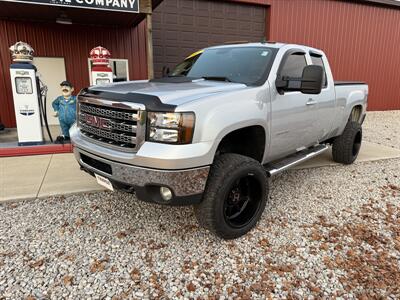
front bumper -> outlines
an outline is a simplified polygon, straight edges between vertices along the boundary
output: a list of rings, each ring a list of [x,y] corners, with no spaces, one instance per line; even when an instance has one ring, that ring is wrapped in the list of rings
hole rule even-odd
[[[211,165],[214,159],[217,143],[209,142],[201,142],[192,144],[178,145],[156,143],[147,141],[140,145],[139,149],[136,153],[130,152],[126,152],[106,147],[97,143],[93,140],[88,139],[81,134],[79,128],[74,124],[70,130],[70,137],[73,144],[83,150],[108,160],[130,165],[146,168],[169,170],[180,170]]]
[[[74,154],[77,160],[83,169],[92,175],[96,173],[107,178],[118,188],[132,191],[133,189],[139,199],[145,201],[171,205],[186,205],[195,204],[200,202],[206,185],[210,167],[208,166],[189,169],[175,170],[164,170],[140,167],[114,161],[92,154],[80,148],[76,145],[74,148]],[[172,199],[168,201],[163,200],[160,194],[160,186],[168,187],[172,191],[173,195]]]

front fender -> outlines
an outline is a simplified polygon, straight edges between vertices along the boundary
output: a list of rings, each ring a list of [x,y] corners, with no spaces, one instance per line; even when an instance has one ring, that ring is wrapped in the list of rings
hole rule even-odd
[[[195,133],[193,138],[194,142],[212,142],[213,146],[211,150],[212,157],[214,157],[216,151],[222,139],[230,133],[236,130],[252,126],[259,126],[263,128],[265,133],[265,140],[269,141],[270,130],[269,129],[269,106],[270,102],[268,89],[264,86],[260,87],[251,87],[241,90],[205,98],[192,104],[190,108],[181,108],[183,109],[195,111],[196,115]]]
[[[242,90],[238,90],[208,97],[178,107],[176,111],[194,111],[196,115],[196,121],[193,142],[203,142],[214,141],[218,142],[228,133],[244,127],[256,125],[262,126],[266,132],[269,132],[268,127],[268,111],[269,95],[268,90],[264,87],[249,87]]]

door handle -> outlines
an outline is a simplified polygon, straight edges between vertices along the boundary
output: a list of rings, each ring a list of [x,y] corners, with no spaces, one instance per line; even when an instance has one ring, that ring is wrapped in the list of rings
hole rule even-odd
[[[306,105],[313,105],[317,104],[317,101],[311,98],[310,97],[306,103]]]

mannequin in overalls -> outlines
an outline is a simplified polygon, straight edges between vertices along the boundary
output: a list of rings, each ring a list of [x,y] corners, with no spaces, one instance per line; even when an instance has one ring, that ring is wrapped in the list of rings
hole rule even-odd
[[[69,129],[74,123],[76,119],[76,96],[72,95],[74,88],[72,84],[68,81],[63,81],[60,85],[61,87],[62,95],[58,97],[52,102],[52,106],[55,112],[54,116],[59,118],[60,128],[61,126],[62,135],[58,136],[55,143],[62,144],[65,142],[70,142]]]

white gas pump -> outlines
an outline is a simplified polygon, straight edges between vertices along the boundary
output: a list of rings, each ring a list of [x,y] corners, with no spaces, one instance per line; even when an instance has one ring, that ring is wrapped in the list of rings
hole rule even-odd
[[[90,57],[92,60],[93,65],[91,69],[91,85],[101,85],[108,84],[113,82],[113,74],[112,70],[109,65],[109,59],[111,55],[109,51],[105,47],[100,46],[93,48],[90,52]]]
[[[18,135],[18,145],[22,146],[31,145],[39,145],[44,143],[41,122],[41,116],[43,116],[48,131],[45,109],[43,111],[42,98],[42,92],[47,92],[47,87],[43,86],[41,89],[39,79],[37,75],[37,69],[32,63],[34,50],[29,44],[22,42],[18,42],[9,48],[12,54],[13,63],[10,67],[10,71],[12,88]]]

